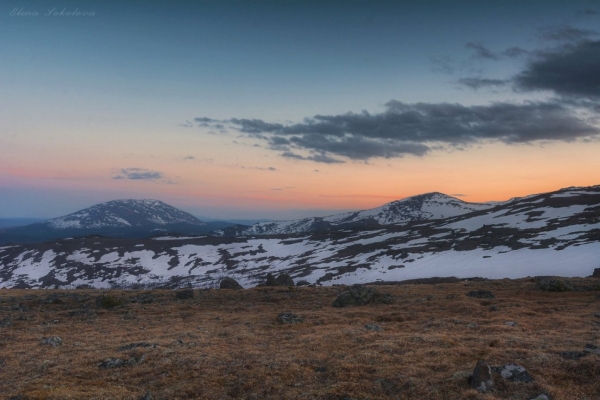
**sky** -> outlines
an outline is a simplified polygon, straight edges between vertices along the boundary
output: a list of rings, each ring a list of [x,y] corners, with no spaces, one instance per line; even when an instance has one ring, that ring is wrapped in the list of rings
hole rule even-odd
[[[4,0],[0,6],[0,217],[58,217],[104,201],[128,198],[154,198],[195,214],[212,218],[252,218],[289,219],[371,208],[408,196],[437,191],[471,202],[495,201],[567,187],[600,185],[600,1],[351,1],[24,1]]]

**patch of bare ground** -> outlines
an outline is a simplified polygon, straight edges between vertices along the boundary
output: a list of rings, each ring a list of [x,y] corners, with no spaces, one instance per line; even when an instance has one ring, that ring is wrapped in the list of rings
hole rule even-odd
[[[569,279],[572,286],[590,290],[551,292],[536,289],[536,282],[528,279],[410,285],[376,286],[391,295],[394,303],[335,308],[330,304],[345,287],[265,287],[243,290],[194,290],[193,298],[177,299],[174,291],[24,290],[0,290],[0,320],[10,321],[0,328],[0,398],[41,399],[138,399],[148,393],[155,399],[530,399],[544,393],[551,399],[600,399],[600,355],[582,350],[588,345],[600,346],[600,304],[599,279]],[[515,363],[525,367],[535,380],[531,383],[513,383],[494,374],[495,386],[493,393],[481,394],[467,384],[467,377],[479,359],[485,359],[490,366]],[[285,310],[303,318],[303,323],[283,324],[275,319]],[[468,297],[468,292],[485,289],[494,293],[493,300]],[[61,337],[61,345],[43,344],[44,338]],[[560,352],[571,352],[582,357],[562,357]],[[367,323],[375,323],[381,330],[365,329]]]

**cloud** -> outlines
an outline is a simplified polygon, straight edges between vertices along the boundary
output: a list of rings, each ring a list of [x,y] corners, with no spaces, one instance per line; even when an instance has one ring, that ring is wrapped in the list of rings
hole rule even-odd
[[[510,82],[507,80],[494,79],[478,78],[473,77],[469,78],[458,79],[458,83],[468,87],[475,90],[479,89],[483,87],[494,87],[503,86]]]
[[[590,99],[600,100],[600,75],[599,71],[600,61],[600,41],[593,41],[585,40],[575,44],[566,45],[550,51],[539,51],[521,73],[517,75],[514,81],[516,90],[526,91],[549,90],[560,96],[578,96]]]
[[[597,11],[593,9],[589,8],[588,8],[581,11],[582,14],[588,16],[593,16],[600,15],[600,12]]]
[[[182,159],[184,160],[195,160],[195,157],[193,156],[187,156]]]
[[[511,47],[506,49],[502,54],[510,58],[514,58],[519,57],[525,54],[529,53],[530,52],[526,50],[519,47]]]
[[[458,193],[459,194],[452,194],[449,196],[460,197],[464,197],[468,196],[466,194],[462,194]]]
[[[499,59],[498,55],[497,55],[487,48],[480,43],[469,42],[464,46],[469,49],[474,50],[474,58],[486,59],[497,60]]]
[[[118,179],[141,180],[154,180],[163,179],[163,174],[159,172],[146,169],[138,168],[123,168],[119,170],[118,175],[114,176],[113,179]]]
[[[346,162],[341,157],[362,161],[374,158],[396,158],[408,155],[424,156],[436,149],[451,147],[458,148],[485,141],[508,143],[529,143],[537,141],[569,141],[596,136],[600,133],[599,129],[574,109],[573,105],[556,100],[550,101],[529,101],[521,103],[500,102],[479,106],[468,106],[450,103],[417,103],[411,104],[393,100],[385,104],[385,110],[377,115],[366,112],[331,115],[317,115],[305,119],[300,123],[286,125],[266,122],[258,119],[233,119],[220,122],[229,124],[233,128],[254,138],[267,141],[270,145],[270,149],[282,151],[281,157],[331,164]]]
[[[580,29],[566,25],[561,26],[549,28],[542,31],[541,36],[544,39],[550,41],[570,41],[574,42],[583,40],[591,37],[597,35],[597,31],[585,29]]]

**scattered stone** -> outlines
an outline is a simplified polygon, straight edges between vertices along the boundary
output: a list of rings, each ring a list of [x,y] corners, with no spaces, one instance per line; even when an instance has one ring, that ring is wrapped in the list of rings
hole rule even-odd
[[[584,352],[592,353],[595,354],[600,355],[600,349],[599,347],[592,344],[586,344],[585,349],[584,347]]]
[[[513,321],[507,321],[509,322],[505,322],[504,324],[510,326],[512,326],[513,327],[518,325],[517,322]]]
[[[118,358],[113,358],[111,357],[104,360],[98,364],[98,367],[107,369],[110,368],[114,368],[126,366],[134,366],[143,363],[146,357],[147,356],[143,355],[138,358],[131,358],[127,360]]]
[[[476,324],[474,323],[470,323],[466,326],[469,328],[474,329],[480,327]]]
[[[141,400],[153,400],[154,398],[149,390],[143,396],[138,399]]]
[[[63,344],[63,342],[61,338],[59,337],[46,337],[42,339],[41,344],[45,344],[50,345],[54,347],[57,347]]]
[[[600,313],[596,313],[593,315],[597,318],[600,318]]]
[[[494,305],[493,305],[491,306],[490,306],[489,310],[492,312],[498,311],[498,307]]]
[[[375,304],[379,303],[388,304],[392,302],[391,296],[387,293],[379,292],[374,288],[358,284],[355,284],[346,291],[342,293],[333,301],[332,305],[333,307],[360,306],[368,304]]]
[[[532,400],[550,400],[550,398],[545,394],[541,394],[536,397],[531,399]]]
[[[98,308],[113,308],[118,306],[122,306],[124,303],[123,299],[118,299],[115,297],[111,295],[101,295],[101,296],[96,297],[95,302]]]
[[[589,353],[582,351],[565,351],[561,352],[556,353],[563,358],[565,359],[572,360],[577,360],[588,355]]]
[[[470,378],[472,374],[471,371],[466,370],[464,371],[459,371],[454,373],[451,378],[453,380],[462,380]]]
[[[266,281],[265,286],[288,286],[286,287],[294,286],[294,282],[290,275],[286,273],[282,273],[277,276],[276,279],[271,273],[267,273]]]
[[[244,289],[235,279],[228,277],[224,277],[220,282],[220,289],[228,289],[239,290]]]
[[[135,348],[154,348],[159,347],[155,344],[153,344],[146,342],[140,342],[136,343],[133,343],[125,345],[122,346],[117,349],[117,351],[126,351],[131,350]]]
[[[175,297],[180,300],[193,299],[194,297],[194,291],[191,289],[181,289],[183,290],[178,290]]]
[[[536,284],[536,288],[544,291],[555,292],[559,292],[574,291],[574,287],[567,282],[562,280],[552,279],[540,279]]]
[[[2,328],[11,327],[12,325],[11,318],[9,317],[3,318],[5,319],[0,320],[0,328]]]
[[[155,295],[147,294],[140,294],[130,297],[130,302],[134,303],[147,304],[152,303],[154,300],[156,296]]]
[[[479,290],[475,291],[470,291],[466,296],[471,297],[483,299],[493,299],[495,298],[494,294],[490,291],[484,290]]]
[[[529,374],[525,368],[519,365],[515,364],[507,364],[497,367],[493,367],[494,372],[498,373],[503,378],[510,381],[514,382],[518,382],[529,383],[534,381],[533,377]]]
[[[446,299],[451,300],[456,298],[458,297],[454,294],[448,294],[446,297]]]
[[[368,322],[364,327],[366,329],[372,331],[382,331],[383,329],[378,325],[372,322]]]
[[[494,384],[491,373],[491,368],[485,361],[481,360],[476,364],[473,373],[468,379],[470,386],[476,390],[481,393],[486,393],[492,390],[494,386]]]
[[[595,268],[593,273],[592,276],[592,277],[596,278],[600,278],[600,268]]]
[[[303,318],[296,315],[288,311],[287,311],[280,313],[276,318],[277,322],[281,323],[282,324],[298,324],[303,322]]]

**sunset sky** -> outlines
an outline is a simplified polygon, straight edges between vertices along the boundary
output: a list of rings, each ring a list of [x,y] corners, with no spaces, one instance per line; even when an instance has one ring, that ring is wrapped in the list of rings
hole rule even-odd
[[[571,186],[600,185],[600,1],[228,1],[5,1],[0,6],[0,217],[57,217],[110,199],[155,198],[197,215],[213,218],[254,218],[289,219],[376,207],[393,200],[436,190],[472,202],[499,200]]]

